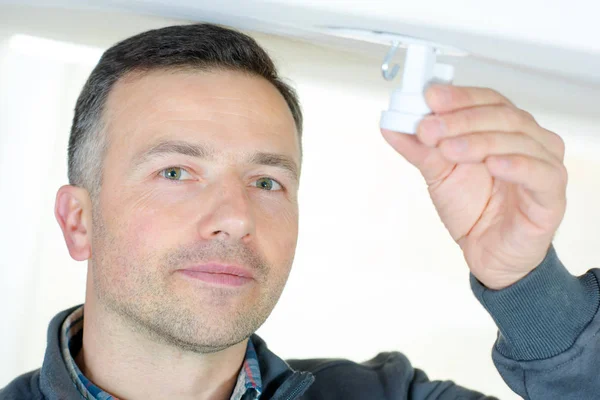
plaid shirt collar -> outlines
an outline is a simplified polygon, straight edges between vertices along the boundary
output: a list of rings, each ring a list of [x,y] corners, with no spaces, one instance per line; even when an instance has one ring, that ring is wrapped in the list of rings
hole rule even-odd
[[[83,375],[74,360],[82,347],[83,329],[83,305],[73,311],[65,320],[62,324],[60,342],[62,355],[72,380],[84,399],[93,400],[119,400],[119,399],[105,392],[94,384]],[[262,391],[262,384],[257,355],[251,340],[249,340],[243,365],[238,376],[237,381],[230,400],[254,400],[259,399]]]

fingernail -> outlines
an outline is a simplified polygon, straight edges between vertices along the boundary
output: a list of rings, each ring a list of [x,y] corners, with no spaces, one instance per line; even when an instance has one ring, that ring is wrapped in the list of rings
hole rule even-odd
[[[450,103],[451,99],[451,90],[449,86],[441,84],[432,84],[430,87],[432,91],[432,96],[435,103],[437,105]]]
[[[424,136],[433,142],[436,142],[444,135],[446,131],[445,125],[441,119],[437,118],[430,118],[422,121],[421,128]]]

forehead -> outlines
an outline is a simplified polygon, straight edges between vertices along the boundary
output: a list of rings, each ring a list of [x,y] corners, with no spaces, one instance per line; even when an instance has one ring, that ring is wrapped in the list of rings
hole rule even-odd
[[[107,100],[104,114],[111,150],[132,152],[160,139],[170,138],[208,142],[217,149],[232,150],[236,149],[285,152],[294,158],[299,159],[299,142],[293,117],[283,97],[273,85],[263,78],[233,71],[154,71],[137,76],[133,75],[119,80],[112,89]]]

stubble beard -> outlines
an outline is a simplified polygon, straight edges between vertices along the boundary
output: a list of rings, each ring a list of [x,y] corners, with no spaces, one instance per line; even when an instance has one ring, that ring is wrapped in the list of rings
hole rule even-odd
[[[113,316],[134,332],[150,339],[155,342],[173,347],[183,351],[206,354],[221,351],[246,339],[264,323],[277,302],[286,283],[292,260],[290,259],[283,276],[268,274],[272,270],[261,257],[245,248],[215,242],[209,247],[190,249],[173,249],[162,256],[131,254],[127,241],[113,235],[107,228],[100,212],[93,211],[92,261],[91,270],[96,299],[103,311]],[[172,291],[168,291],[167,277],[171,276],[167,271],[173,271],[186,263],[210,258],[236,260],[252,267],[256,277],[255,285],[260,285],[261,289],[259,298],[241,308],[226,307],[231,295],[230,291],[217,287],[203,288],[206,300],[197,306],[191,305],[189,299],[182,298]],[[117,271],[119,279],[125,279],[126,287],[122,287],[111,278]]]

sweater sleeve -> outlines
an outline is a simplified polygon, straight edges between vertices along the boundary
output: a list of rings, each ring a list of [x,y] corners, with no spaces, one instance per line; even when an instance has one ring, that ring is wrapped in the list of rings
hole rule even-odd
[[[509,387],[525,399],[587,399],[598,398],[600,391],[600,381],[597,377],[600,366],[600,318],[598,311],[600,303],[599,269],[592,269],[578,277],[571,275],[560,261],[552,245],[542,263],[521,280],[506,288],[499,290],[488,289],[471,274],[470,281],[475,296],[491,315],[499,329],[492,355],[494,364]]]

